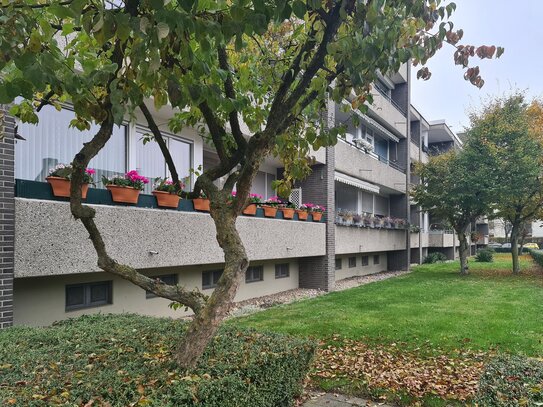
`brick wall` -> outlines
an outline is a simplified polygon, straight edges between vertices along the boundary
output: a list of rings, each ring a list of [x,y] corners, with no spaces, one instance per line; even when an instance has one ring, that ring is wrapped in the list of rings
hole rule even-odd
[[[7,108],[0,104],[0,329],[8,327],[13,324],[13,287],[14,265],[14,238],[15,218],[14,195],[14,129],[15,123],[12,117],[7,116]]]

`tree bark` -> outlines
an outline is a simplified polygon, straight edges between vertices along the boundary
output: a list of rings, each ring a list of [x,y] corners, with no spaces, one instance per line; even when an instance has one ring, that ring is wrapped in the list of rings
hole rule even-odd
[[[460,245],[459,249],[460,261],[460,275],[468,275],[469,273],[468,259],[469,253],[469,246],[467,238],[465,231],[458,232],[458,234]]]
[[[235,224],[236,218],[235,212],[223,202],[216,202],[212,197],[210,213],[215,222],[217,233],[217,239],[225,254],[225,268],[216,288],[208,300],[202,312],[195,316],[181,342],[177,351],[176,358],[179,365],[186,369],[194,368],[209,342],[216,333],[221,323],[227,315],[232,304],[241,280],[249,264],[248,258]]]
[[[513,224],[513,227],[511,233],[511,250],[513,269],[513,274],[520,274],[519,256],[518,249],[518,239],[519,225],[517,224]]]

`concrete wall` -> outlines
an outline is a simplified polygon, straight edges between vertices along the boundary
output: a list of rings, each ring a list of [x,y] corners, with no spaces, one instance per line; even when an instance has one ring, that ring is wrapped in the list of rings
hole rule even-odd
[[[453,247],[454,243],[454,234],[432,234],[432,232],[429,236],[429,247]]]
[[[336,228],[336,255],[351,253],[365,253],[404,250],[406,249],[406,234],[405,230],[393,230],[381,229],[361,228],[342,226],[337,225]]]
[[[401,137],[406,137],[406,117],[386,98],[382,94],[375,90],[372,89],[373,103],[369,105],[369,112],[371,116],[376,118],[381,122],[386,123],[386,127],[392,131],[397,135]]]
[[[221,263],[224,259],[222,251],[216,242],[214,225],[210,215],[201,213],[127,207],[94,205],[97,211],[96,222],[102,233],[110,254],[118,261],[140,269],[189,265]],[[68,203],[17,198],[15,204],[17,226],[15,240],[15,277],[23,277],[80,273],[98,271],[96,254],[82,224],[72,219]],[[311,256],[325,256],[325,224],[319,223],[244,217],[239,217],[237,225],[251,261],[292,258]],[[159,251],[156,256],[149,251]]]
[[[0,329],[8,327],[12,325],[13,317],[13,287],[14,265],[14,239],[15,227],[14,204],[14,129],[15,123],[12,117],[7,116],[7,107],[0,105]]]
[[[412,248],[416,248],[423,247],[424,248],[429,246],[429,234],[427,233],[420,232],[418,233],[411,233],[410,236],[411,242],[411,246]],[[422,244],[419,243],[421,242]]]
[[[384,253],[366,253],[362,254],[358,253],[352,253],[354,254],[336,256],[336,260],[340,258],[342,266],[341,269],[335,269],[336,281],[339,280],[352,277],[378,273],[387,270],[387,255]],[[349,257],[356,257],[356,267],[349,267]],[[368,265],[364,266],[362,264],[362,256],[368,256]],[[379,264],[374,263],[374,255],[379,256]]]
[[[161,317],[180,317],[190,315],[182,309],[175,311],[167,307],[171,301],[159,297],[146,299],[145,291],[129,282],[104,272],[62,276],[53,276],[15,279],[14,320],[16,325],[44,326],[63,319],[79,316],[84,314],[107,313],[119,313],[128,312]],[[65,311],[65,285],[112,280],[113,284],[113,304],[72,311]],[[286,278],[275,279],[275,267],[273,262],[255,262],[251,265],[264,264],[264,280],[260,282],[246,283],[242,280],[236,297],[236,301],[267,295],[296,288],[298,287],[298,265],[296,261],[289,262],[290,277]],[[217,265],[213,267],[205,266],[153,270],[145,274],[151,275],[178,274],[178,282],[188,287],[202,289],[202,271],[222,267]],[[209,289],[202,292],[210,295],[213,290]]]
[[[405,193],[406,174],[403,173],[371,157],[359,150],[343,142],[338,142],[335,147],[336,161],[336,170],[338,171],[375,184],[382,185],[399,192]],[[398,155],[400,159],[400,151]]]

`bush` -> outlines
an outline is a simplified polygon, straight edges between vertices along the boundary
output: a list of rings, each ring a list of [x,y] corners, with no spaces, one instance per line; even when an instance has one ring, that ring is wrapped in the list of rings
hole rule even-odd
[[[543,267],[543,250],[526,249],[530,254],[534,261],[539,265]]]
[[[302,390],[301,383],[308,371],[316,346],[313,342],[278,334],[263,334],[256,331],[222,327],[196,368],[188,372],[180,371],[175,364],[172,355],[185,329],[185,324],[176,321],[131,315],[87,316],[62,322],[50,328],[11,328],[0,333],[0,404],[9,403],[22,406],[81,405],[94,401],[94,405],[126,406],[131,405],[160,406],[252,407],[291,406]]]
[[[493,258],[494,252],[492,249],[482,249],[477,252],[475,259],[478,262],[493,262]]]
[[[476,398],[476,402],[479,406],[498,407],[529,406],[535,406],[542,405],[543,401],[543,363],[539,361],[518,356],[500,356],[489,363],[480,379],[478,393]]]
[[[440,252],[432,252],[434,253],[429,253],[423,260],[423,264],[431,264],[439,262],[443,262],[447,260],[448,260],[446,255]]]

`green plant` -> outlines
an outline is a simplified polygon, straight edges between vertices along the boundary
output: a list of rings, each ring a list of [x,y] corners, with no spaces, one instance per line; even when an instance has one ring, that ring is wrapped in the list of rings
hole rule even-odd
[[[539,406],[543,405],[543,363],[534,359],[530,359],[519,356],[515,356],[504,355],[496,358],[488,364],[479,382],[479,390],[477,395],[476,402],[479,406],[498,407],[531,406]]]
[[[493,260],[494,250],[490,249],[482,249],[477,252],[475,259],[478,262],[493,262]]]
[[[0,386],[0,404],[12,399],[17,406],[81,405],[86,404],[119,406],[140,405],[150,406],[221,407],[249,407],[290,406],[302,390],[301,383],[308,371],[316,346],[312,341],[278,334],[262,334],[250,329],[224,328],[218,332],[196,367],[187,372],[177,369],[171,358],[179,339],[185,334],[186,325],[176,321],[124,314],[87,316],[64,321],[50,328],[16,328],[0,332],[0,375],[5,385]]]
[[[52,168],[49,172],[48,176],[55,177],[63,178],[67,180],[71,180],[73,168],[71,164],[59,164]],[[92,175],[94,175],[96,171],[91,168],[86,168],[83,178],[83,183],[94,184],[94,181]]]
[[[125,187],[129,187],[140,190],[143,190],[145,185],[150,181],[146,177],[139,175],[136,170],[132,170],[128,172],[123,176],[117,175],[110,178],[103,176],[102,181],[104,185],[113,185]]]
[[[440,252],[435,252],[433,253],[429,253],[423,260],[423,264],[431,264],[439,262],[443,262],[447,260],[448,260],[446,255]]]
[[[177,187],[170,178],[164,178],[158,177],[153,181],[155,181],[154,186],[154,190],[158,191],[167,192],[173,194],[178,193],[178,194],[182,191],[185,186],[183,182],[179,181],[179,186]]]

